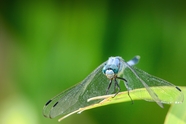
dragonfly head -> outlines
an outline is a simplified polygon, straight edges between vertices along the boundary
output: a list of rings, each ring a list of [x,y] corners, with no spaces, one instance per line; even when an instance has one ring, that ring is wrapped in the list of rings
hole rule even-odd
[[[107,78],[110,79],[114,78],[117,74],[118,72],[118,67],[115,65],[105,65],[102,70],[103,74],[106,75]]]

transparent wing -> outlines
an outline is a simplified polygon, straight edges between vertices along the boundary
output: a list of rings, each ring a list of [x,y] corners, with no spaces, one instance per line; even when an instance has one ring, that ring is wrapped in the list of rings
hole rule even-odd
[[[88,99],[92,97],[104,95],[106,94],[106,90],[108,86],[109,81],[106,77],[102,72],[102,69],[106,62],[105,62],[98,67],[89,75],[80,83],[70,88],[59,94],[50,100],[46,103],[43,109],[43,114],[44,116],[49,118],[53,118],[59,115],[63,115],[63,116],[79,109],[80,108],[93,104],[97,103],[101,100],[91,101],[93,102],[87,102],[87,98]],[[110,88],[109,93],[109,94],[114,92],[114,88]]]
[[[136,94],[138,97],[147,101],[153,101],[157,103],[160,107],[163,107],[162,103],[170,104],[171,103],[179,103],[183,102],[184,97],[183,94],[180,89],[176,86],[164,80],[157,77],[151,75],[133,66],[131,66],[124,62],[125,67],[123,76],[127,81],[127,89],[130,90],[142,88],[146,87],[146,92],[140,92]]]

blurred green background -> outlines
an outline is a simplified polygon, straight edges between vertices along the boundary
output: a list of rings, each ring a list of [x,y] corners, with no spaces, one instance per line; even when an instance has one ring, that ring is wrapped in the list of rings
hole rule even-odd
[[[44,105],[48,100],[62,91],[81,81],[100,64],[105,61],[111,56],[121,56],[126,60],[132,59],[136,54],[141,56],[140,63],[136,66],[143,70],[157,76],[167,80],[178,86],[185,85],[186,80],[185,76],[186,72],[185,60],[186,62],[186,11],[185,2],[163,0],[159,1],[141,1],[135,0],[129,1],[99,0],[93,1],[53,0],[40,2],[30,1],[7,0],[5,3],[1,1],[0,10],[0,124],[58,124],[57,119],[49,119],[42,116],[42,109]],[[132,106],[130,102],[111,105],[86,111],[79,115],[76,114],[60,122],[64,124],[75,123],[87,124],[136,123],[145,123],[158,124],[163,123],[167,112],[170,106],[166,104],[164,109],[160,108],[156,103],[152,103],[141,100],[142,101],[135,101]],[[121,89],[125,89],[124,85],[121,85]]]

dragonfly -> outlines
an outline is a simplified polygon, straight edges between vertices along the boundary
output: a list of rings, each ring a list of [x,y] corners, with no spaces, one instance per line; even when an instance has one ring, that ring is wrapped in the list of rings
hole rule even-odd
[[[130,98],[132,100],[130,96],[130,91],[137,89],[144,88],[146,89],[145,92],[140,92],[136,94],[139,98],[147,101],[151,101],[156,102],[159,106],[163,108],[163,104],[182,103],[184,99],[183,93],[180,88],[160,78],[153,76],[142,70],[134,66],[139,62],[141,56],[136,56],[132,59],[126,62],[122,57],[117,56],[115,57],[111,57],[106,61],[99,66],[90,74],[82,81],[74,86],[60,93],[56,96],[51,99],[44,105],[43,110],[43,115],[48,118],[54,118],[60,115],[64,116],[74,112],[81,108],[98,103],[102,100],[99,99],[87,102],[87,100],[94,97],[98,96],[102,96],[108,94],[115,94],[114,97],[121,91],[120,82],[123,82]],[[153,90],[153,86],[157,88],[159,92],[157,90]],[[147,95],[149,97],[143,97]]]

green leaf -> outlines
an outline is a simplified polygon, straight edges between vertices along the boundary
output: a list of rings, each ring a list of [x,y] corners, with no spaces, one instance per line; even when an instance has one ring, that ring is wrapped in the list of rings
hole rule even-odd
[[[131,101],[131,99],[130,99],[131,96],[132,100],[135,100],[139,100],[143,99],[148,101],[152,101],[150,97],[151,97],[150,95],[146,93],[148,91],[144,88],[140,88],[140,89],[131,90],[130,92],[130,96],[129,98],[127,91],[122,92],[118,93],[115,97],[115,94],[100,96],[95,97],[91,98],[88,99],[87,102],[91,101],[96,100],[102,99],[102,101],[98,103],[94,104],[81,108],[66,115],[59,119],[58,121],[60,121],[73,114],[78,113],[78,114],[86,110],[87,110],[103,106],[107,105],[112,104],[123,102],[126,102]],[[172,88],[174,87],[163,86],[162,87],[151,87],[151,88],[155,93],[159,94],[158,97],[159,99],[160,97],[161,102],[167,104],[171,104],[171,102],[166,102],[170,100],[169,98],[165,98],[165,96],[167,96],[167,94],[171,94]],[[168,92],[164,93],[163,94],[161,89],[160,91],[161,88],[164,89],[169,89],[170,87],[170,90],[165,90],[168,91],[170,91],[170,93]],[[182,101],[172,101],[176,103],[181,103]],[[139,97],[138,98],[139,94],[143,94],[143,97]],[[179,100],[179,98],[177,99]]]
[[[165,124],[186,124],[186,101],[183,102],[183,103],[179,105],[175,104],[172,104],[170,108],[168,113],[167,114],[167,115],[165,119]],[[185,97],[186,95],[186,87],[182,87],[182,91],[184,94]]]

